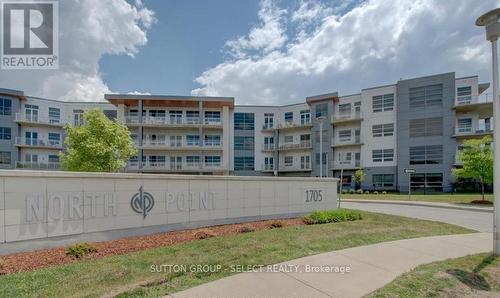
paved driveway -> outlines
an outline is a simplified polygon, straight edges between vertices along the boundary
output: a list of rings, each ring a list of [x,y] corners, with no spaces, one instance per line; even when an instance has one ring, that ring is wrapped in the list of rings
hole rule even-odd
[[[419,206],[388,204],[366,203],[348,202],[341,202],[341,207],[345,208],[349,208],[403,216],[429,220],[440,221],[465,227],[483,232],[492,232],[493,228],[493,213],[441,208],[433,207]]]

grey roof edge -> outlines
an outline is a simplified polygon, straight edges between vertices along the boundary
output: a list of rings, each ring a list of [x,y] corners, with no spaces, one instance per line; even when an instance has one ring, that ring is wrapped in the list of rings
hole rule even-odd
[[[388,87],[392,87],[398,85],[396,84],[387,84],[385,85],[377,86],[366,88],[361,89],[361,91],[366,91],[376,89]]]
[[[0,94],[1,94],[9,95],[19,97],[24,97],[24,91],[11,89],[4,88],[0,88]]]
[[[207,101],[223,101],[234,102],[234,97],[223,97],[201,96],[187,96],[165,95],[153,95],[131,94],[105,94],[104,97],[107,100],[117,99],[120,100],[125,100],[129,99],[134,100],[142,99],[149,100],[185,100],[198,101],[202,100]]]
[[[306,102],[308,103],[312,102],[319,101],[327,100],[333,98],[338,98],[339,96],[337,91],[333,92],[322,94],[310,96],[306,97]]]
[[[112,104],[104,100],[100,101],[87,101],[77,100],[79,101],[63,100],[51,99],[33,96],[26,96],[26,99],[33,99],[47,101],[60,103],[67,104],[105,104],[112,105]]]
[[[455,72],[446,72],[444,73],[440,73],[428,75],[415,77],[406,79],[402,79],[398,80],[398,83],[401,82],[414,80],[419,79],[424,79],[441,76],[448,75],[453,75],[454,79],[456,79],[455,76]]]

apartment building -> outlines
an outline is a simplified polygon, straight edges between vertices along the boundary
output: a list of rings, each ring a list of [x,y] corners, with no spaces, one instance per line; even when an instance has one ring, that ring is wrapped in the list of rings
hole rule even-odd
[[[81,125],[84,111],[90,108],[101,108],[111,118],[115,118],[128,126],[139,153],[129,161],[126,170],[130,172],[292,176],[318,176],[342,177],[342,185],[347,188],[407,191],[409,186],[408,175],[404,173],[404,168],[414,168],[417,172],[411,176],[412,191],[451,191],[453,179],[451,173],[452,167],[459,167],[458,152],[465,140],[492,134],[492,99],[488,92],[489,84],[480,84],[477,76],[456,78],[454,72],[402,80],[394,84],[363,89],[360,93],[342,96],[335,92],[307,97],[303,103],[280,106],[237,106],[232,97],[208,97],[113,94],[104,95],[107,102],[65,102],[26,96],[22,91],[0,89],[0,167],[24,169],[59,169],[58,152],[63,151],[64,127],[66,123]],[[361,185],[355,185],[354,174],[357,169],[363,169],[365,178]]]

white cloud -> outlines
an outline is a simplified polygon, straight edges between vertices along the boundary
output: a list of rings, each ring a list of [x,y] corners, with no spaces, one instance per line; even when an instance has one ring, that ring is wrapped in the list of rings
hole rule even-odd
[[[396,82],[400,78],[407,78],[444,72],[455,71],[457,76],[479,74],[481,80],[489,80],[489,49],[484,37],[484,29],[475,27],[474,22],[476,17],[500,4],[498,0],[473,1],[463,0],[448,1],[432,0],[371,0],[361,3],[345,13],[346,1],[342,2],[342,7],[327,7],[317,2],[300,4],[297,9],[281,15],[279,24],[295,24],[296,36],[290,36],[283,45],[270,50],[260,47],[239,46],[237,55],[201,74],[196,80],[201,86],[191,92],[198,95],[235,96],[239,104],[280,104],[303,101],[306,96],[338,90],[342,94],[358,92],[363,88]],[[260,26],[250,29],[248,36],[238,38],[245,41],[265,39],[267,35],[258,36]],[[295,32],[286,29],[281,25],[281,32]],[[272,5],[266,0],[263,6]],[[302,29],[309,26],[308,30]]]
[[[57,99],[95,101],[103,99],[103,94],[111,91],[102,79],[99,69],[99,59],[106,54],[125,54],[132,57],[138,52],[139,48],[147,43],[146,31],[155,21],[153,12],[143,6],[142,1],[137,1],[132,5],[123,0],[83,0],[67,0],[59,2],[59,39],[60,53],[59,70],[39,70],[35,71],[15,70],[0,70],[0,85],[12,89],[24,90],[27,94]]]

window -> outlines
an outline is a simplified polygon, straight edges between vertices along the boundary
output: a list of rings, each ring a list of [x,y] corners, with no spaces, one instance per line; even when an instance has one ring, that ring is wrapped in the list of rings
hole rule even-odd
[[[272,157],[265,157],[264,160],[264,170],[274,170],[274,158]]]
[[[372,175],[372,183],[374,188],[390,188],[394,187],[394,175],[392,174],[376,174]]]
[[[293,112],[287,112],[284,114],[285,122],[288,123],[292,123],[293,121]]]
[[[25,154],[25,162],[30,163],[38,163],[38,155],[36,154]]]
[[[349,103],[345,104],[340,104],[339,107],[339,114],[342,115],[350,115],[351,113],[351,104]]]
[[[310,115],[310,111],[308,110],[303,110],[301,111],[300,112],[301,123],[302,125],[309,124],[311,122]]]
[[[292,135],[286,135],[288,136],[284,136],[284,143],[293,143],[293,141],[294,139]]]
[[[220,146],[221,144],[221,136],[219,135],[205,135],[205,146]]]
[[[221,157],[219,156],[205,156],[205,164],[210,164],[215,166],[215,165],[219,166],[221,163]]]
[[[0,98],[0,115],[11,115],[12,109],[12,102],[10,99]]]
[[[0,152],[0,164],[3,165],[10,165],[11,163],[11,152],[7,152],[4,151]]]
[[[342,178],[342,186],[345,187],[350,187],[352,184],[352,175],[344,175]]]
[[[214,123],[216,124],[221,123],[221,112],[219,111],[206,111],[205,114],[205,123],[207,124]]]
[[[373,96],[372,99],[372,106],[373,112],[392,111],[394,108],[394,94],[384,94],[386,95]]]
[[[52,123],[56,123],[54,124],[60,123],[60,109],[58,108],[49,107],[49,122]]]
[[[415,146],[409,148],[410,160],[410,164],[441,164],[443,159],[443,145],[425,145],[423,146]]]
[[[322,164],[325,165],[327,162],[327,153],[325,153],[323,152],[322,156],[323,156],[322,160]],[[316,164],[319,165],[320,163],[320,154],[318,153],[317,152],[315,157],[316,161]]]
[[[300,157],[301,163],[300,167],[302,168],[300,169],[310,169],[311,165],[310,160],[310,156],[306,155],[308,156],[302,156]]]
[[[409,99],[410,107],[411,109],[420,108],[429,108],[443,105],[442,104],[443,90],[443,84],[435,84],[437,85],[423,86],[425,87],[410,88],[410,92]]]
[[[470,104],[471,103],[472,95],[472,91],[471,86],[467,86],[469,87],[458,87],[457,90],[457,101],[458,105],[466,104]]]
[[[84,120],[83,115],[84,115],[84,111],[80,109],[76,109],[78,110],[73,110],[74,118],[73,125],[75,126],[79,126],[83,125]]]
[[[200,144],[200,136],[198,135],[187,135],[186,138],[188,147],[189,146],[199,146]]]
[[[38,106],[35,105],[25,104],[25,120],[33,122],[38,122]]]
[[[38,133],[36,132],[31,132],[27,131],[26,133],[25,131],[25,144],[28,145],[37,145],[38,143]]]
[[[272,113],[265,113],[264,116],[264,127],[262,128],[266,129],[269,128],[273,128],[274,126],[274,114]]]
[[[59,133],[48,133],[48,138],[50,146],[51,145],[59,145],[61,140],[60,141],[61,137]]]
[[[181,124],[182,122],[182,111],[175,110],[171,110],[170,112],[169,110],[169,115],[170,123],[173,124]]]
[[[328,114],[328,103],[320,103],[322,104],[317,104],[315,108],[316,112],[315,113],[315,117],[318,118],[323,116],[327,116]]]
[[[254,137],[242,136],[235,136],[234,139],[234,149],[237,150],[254,150]]]
[[[293,156],[285,156],[284,159],[284,163],[285,167],[289,167],[293,166]]]
[[[199,165],[201,160],[200,157],[201,156],[186,156],[186,160],[187,166],[195,166]]]
[[[195,124],[200,123],[200,115],[199,111],[186,111],[186,120],[188,124]]]
[[[170,156],[170,169],[174,170],[178,170],[182,169],[182,156]]]
[[[375,150],[372,150],[372,161],[375,162],[384,162],[393,161],[394,157],[394,149],[379,149]]]
[[[411,175],[411,190],[417,192],[421,191],[425,192],[429,191],[430,192],[443,192],[443,173],[417,173]]]
[[[310,138],[311,138],[310,134],[303,134],[301,135],[300,136],[300,141],[301,143],[305,143],[310,144]]]
[[[59,156],[57,155],[48,155],[48,162],[51,163],[59,163]]]
[[[394,124],[392,123],[387,123],[389,124],[385,124],[373,125],[372,128],[373,137],[392,136],[393,136],[394,132]]]
[[[470,118],[461,118],[463,119],[458,119],[457,122],[458,126],[457,127],[459,133],[460,133],[472,132],[472,119]]]
[[[237,130],[254,130],[254,114],[252,113],[234,113],[234,129]]]
[[[351,136],[352,134],[351,130],[342,130],[338,132],[338,135],[339,141],[344,142],[346,142],[351,140]]]
[[[252,156],[248,157],[235,157],[234,160],[234,170],[243,170],[252,171],[255,169],[254,162],[254,157]]]
[[[410,127],[410,137],[412,138],[428,136],[442,136],[443,126],[442,117],[432,117],[434,118],[414,119],[410,120],[409,129]]]
[[[0,127],[0,139],[3,140],[11,140],[11,128],[7,127]]]
[[[181,147],[182,145],[182,136],[171,136],[169,137],[170,141],[170,147]]]
[[[117,111],[115,110],[103,110],[104,115],[108,118],[108,119],[113,120],[117,119]]]

